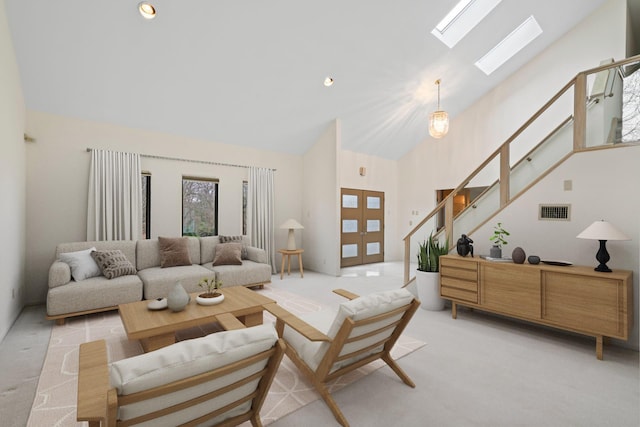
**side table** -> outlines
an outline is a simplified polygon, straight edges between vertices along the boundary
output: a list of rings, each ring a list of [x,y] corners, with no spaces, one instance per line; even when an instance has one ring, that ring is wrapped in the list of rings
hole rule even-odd
[[[281,276],[281,280],[283,279],[285,264],[285,260],[287,261],[288,269],[288,275],[290,275],[291,267],[291,259],[290,259],[292,255],[298,255],[299,268],[302,279],[304,277],[302,257],[302,253],[304,252],[304,249],[286,250],[288,249],[281,249],[277,251],[282,255]]]

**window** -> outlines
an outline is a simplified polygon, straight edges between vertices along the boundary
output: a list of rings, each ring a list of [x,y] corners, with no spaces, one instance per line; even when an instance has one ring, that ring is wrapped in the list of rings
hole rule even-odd
[[[214,236],[218,234],[218,180],[212,179],[187,177],[183,177],[182,184],[183,189],[182,202],[182,235],[187,236]]]
[[[242,233],[243,235],[247,235],[247,227],[248,219],[247,215],[248,197],[248,183],[247,181],[243,181],[243,215]]]
[[[142,187],[142,207],[141,211],[142,215],[142,239],[150,239],[151,237],[150,223],[151,209],[151,174],[148,172],[143,172],[141,177]]]

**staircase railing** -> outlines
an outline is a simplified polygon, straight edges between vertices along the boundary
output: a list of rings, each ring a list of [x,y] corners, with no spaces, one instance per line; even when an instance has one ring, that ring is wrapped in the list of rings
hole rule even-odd
[[[573,154],[578,152],[612,146],[611,124],[614,119],[616,124],[625,120],[637,124],[640,134],[640,97],[636,94],[634,102],[639,102],[638,116],[623,118],[623,79],[616,80],[617,74],[624,77],[635,73],[637,87],[640,88],[640,73],[636,72],[640,64],[640,55],[599,66],[579,73],[561,89],[503,143],[479,166],[452,191],[404,237],[404,285],[411,282],[410,268],[413,250],[417,249],[417,242],[411,242],[423,228],[429,226],[425,236],[434,230],[439,236],[449,240],[451,248],[455,248],[454,229],[456,221],[461,222],[467,217],[474,217],[475,223],[461,226],[464,234],[472,234]],[[486,188],[472,200],[465,200],[466,208],[454,215],[454,200],[462,195],[469,194],[468,187],[479,182]],[[594,87],[596,78],[605,78],[604,92],[588,97],[588,87]],[[480,202],[489,206],[485,215],[471,211],[479,207]],[[545,134],[541,128],[545,125],[554,130]],[[519,150],[525,153],[517,158],[511,153]],[[486,178],[492,171],[497,173],[497,178]],[[613,74],[609,72],[603,77],[602,71],[614,70]],[[604,104],[599,99],[608,103],[594,108],[594,104]],[[556,117],[566,117],[559,124]]]

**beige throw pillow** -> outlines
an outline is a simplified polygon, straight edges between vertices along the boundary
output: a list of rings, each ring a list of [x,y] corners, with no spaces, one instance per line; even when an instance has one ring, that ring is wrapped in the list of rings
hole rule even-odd
[[[247,245],[244,243],[242,235],[232,236],[218,235],[220,243],[237,242],[242,244],[241,255],[241,259],[244,260],[248,259],[248,252]]]
[[[91,252],[91,256],[99,267],[102,273],[107,279],[111,279],[126,275],[133,275],[137,274],[135,267],[131,264],[121,250],[111,250],[107,251],[95,251]]]
[[[216,245],[216,249],[215,256],[213,262],[213,266],[222,265],[242,265],[241,255],[242,245],[241,243],[225,243]]]
[[[160,266],[163,268],[175,266],[190,266],[191,262],[188,247],[188,238],[184,237],[174,238],[158,237],[160,250],[161,262]]]

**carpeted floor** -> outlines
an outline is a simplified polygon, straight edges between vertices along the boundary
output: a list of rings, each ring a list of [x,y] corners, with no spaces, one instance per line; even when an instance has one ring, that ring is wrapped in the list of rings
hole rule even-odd
[[[54,326],[33,405],[27,425],[32,427],[39,426],[76,426],[76,412],[78,349],[80,343],[100,339],[107,340],[109,360],[114,361],[140,354],[142,350],[138,341],[128,341],[117,312],[105,313],[69,319],[64,326]],[[268,424],[320,398],[309,382],[305,380],[290,360],[285,356],[261,412],[261,417],[264,424]],[[301,314],[328,309],[313,301],[292,293],[266,285],[261,293],[275,300],[294,314]],[[335,380],[330,387],[330,391],[335,391],[361,378],[384,365],[380,360]],[[404,336],[396,344],[392,356],[397,359],[423,346],[424,342]],[[206,327],[199,331],[189,330],[180,335],[190,337],[213,331]],[[265,322],[273,320],[265,314]]]

